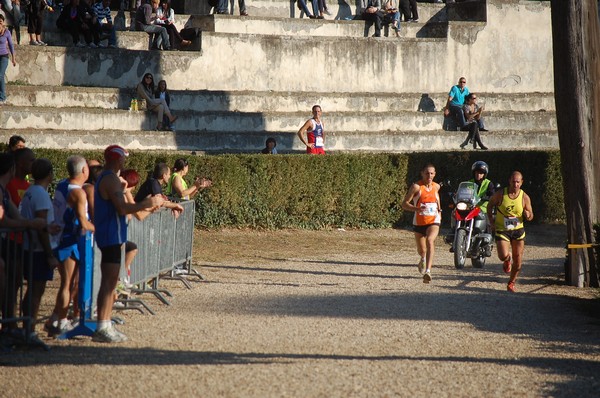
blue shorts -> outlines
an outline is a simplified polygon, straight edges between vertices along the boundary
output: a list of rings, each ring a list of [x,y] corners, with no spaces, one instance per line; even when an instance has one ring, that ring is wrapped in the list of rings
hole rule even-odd
[[[41,251],[42,252],[33,252],[32,259],[32,281],[49,281],[53,280],[54,268],[50,268],[47,261],[47,257],[45,252]],[[30,279],[28,264],[29,256],[30,251],[24,251],[24,259],[23,263],[24,267],[24,273],[25,279],[29,281]]]
[[[56,256],[60,263],[61,262],[62,262],[66,260],[66,259],[70,257],[79,262],[80,256],[78,247],[77,243],[72,245],[64,247],[60,247],[54,250]]]

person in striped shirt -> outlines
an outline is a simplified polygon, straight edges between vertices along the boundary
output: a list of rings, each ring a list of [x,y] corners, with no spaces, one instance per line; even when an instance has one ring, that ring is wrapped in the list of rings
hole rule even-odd
[[[116,31],[112,20],[110,6],[110,0],[100,0],[94,4],[92,8],[97,21],[98,22],[94,26],[98,33],[94,38],[97,40],[96,45],[100,47],[105,47],[101,43],[106,37],[108,40],[108,47],[113,48],[117,48],[116,39]]]

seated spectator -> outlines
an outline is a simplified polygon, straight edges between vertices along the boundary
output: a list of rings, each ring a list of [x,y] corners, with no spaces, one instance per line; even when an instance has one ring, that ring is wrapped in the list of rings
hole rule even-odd
[[[94,27],[94,22],[93,11],[85,1],[75,0],[71,0],[69,4],[65,5],[56,23],[58,28],[71,34],[74,47],[85,47],[87,46],[93,48],[97,47],[95,43],[97,32]],[[83,35],[85,44],[79,41],[80,35]]]
[[[463,107],[465,101],[465,97],[469,94],[469,90],[466,84],[466,78],[462,77],[459,80],[457,85],[452,86],[449,92],[447,102],[444,108],[444,116],[447,117],[449,116],[453,118],[459,128],[462,128],[466,123],[462,107]]]
[[[139,98],[145,100],[147,109],[157,113],[158,118],[156,130],[163,130],[163,115],[166,115],[171,125],[178,117],[172,115],[165,99],[159,98],[154,98],[154,94],[155,88],[152,74],[146,73],[143,79],[138,85],[136,90]]]
[[[276,144],[276,140],[274,138],[270,137],[266,140],[265,147],[261,152],[263,154],[277,154]]]
[[[159,99],[164,99],[169,109],[171,104],[170,98],[170,94],[167,90],[167,84],[165,80],[159,80],[157,87],[154,98]],[[174,127],[171,123],[169,119],[166,115],[163,115],[163,129],[168,130],[174,131]]]
[[[192,186],[188,188],[188,185],[184,178],[189,172],[189,165],[187,159],[180,158],[175,161],[172,174],[169,179],[165,190],[165,194],[170,197],[180,200],[188,200],[192,198],[200,191],[211,186],[213,182],[209,179],[197,177]]]
[[[174,11],[171,7],[171,0],[162,0],[159,7],[156,12],[156,17],[155,24],[166,27],[169,37],[172,48],[179,48],[191,45],[191,41],[183,39],[179,32],[175,26],[175,16]]]
[[[139,203],[148,197],[161,196],[165,197],[162,193],[162,185],[165,185],[169,180],[171,172],[168,166],[164,163],[157,163],[152,174],[140,187],[134,199],[136,203]],[[183,207],[176,203],[165,200],[161,207],[170,208],[176,218],[183,212]],[[145,213],[140,215],[141,220],[151,213],[147,211]]]
[[[385,13],[383,17],[382,24],[387,25],[391,24],[392,28],[395,32],[396,36],[399,37],[400,25],[400,13],[397,8],[395,4],[395,0],[387,0],[383,8],[383,12]]]
[[[466,98],[466,103],[463,107],[464,117],[466,120],[466,124],[461,127],[461,131],[469,131],[467,138],[459,147],[464,148],[469,142],[473,142],[473,149],[477,149],[477,144],[479,144],[480,148],[484,150],[488,149],[482,142],[480,136],[479,131],[488,131],[483,126],[483,120],[481,116],[484,107],[479,107],[476,102],[477,98],[476,94],[470,93]]]
[[[110,6],[110,0],[98,0],[93,6],[94,15],[96,19],[97,23],[94,25],[97,31],[97,34],[94,42],[97,47],[105,47],[101,43],[105,37],[108,39],[108,47],[113,48],[117,48],[116,41],[116,30],[112,20]]]
[[[24,138],[18,135],[14,135],[9,138],[8,147],[8,152],[13,152],[17,150],[18,149],[26,147],[26,142]]]
[[[381,31],[383,15],[383,12],[380,10],[381,6],[380,0],[368,0],[367,5],[365,9],[362,14],[364,20],[371,22],[375,25],[375,32],[374,37],[381,37]]]
[[[156,13],[158,9],[160,0],[151,0],[150,4],[146,3],[140,6],[137,11],[135,19],[136,25],[136,29],[139,31],[144,31],[153,37],[152,42],[151,49],[156,49],[171,50],[171,45],[167,29],[154,23],[156,19]]]

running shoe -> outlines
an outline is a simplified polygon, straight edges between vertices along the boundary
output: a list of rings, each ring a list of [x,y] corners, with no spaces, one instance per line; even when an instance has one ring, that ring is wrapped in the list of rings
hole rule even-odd
[[[516,292],[515,287],[515,283],[513,282],[509,282],[507,285],[507,291],[510,292],[514,293]]]
[[[425,272],[425,259],[421,259],[417,265],[419,272],[422,276]]]
[[[423,278],[423,283],[430,283],[432,279],[430,270],[428,270],[424,273]]]
[[[503,262],[503,271],[508,274],[509,273],[511,272],[512,266],[512,260],[510,256],[509,257],[509,258]]]
[[[103,329],[95,331],[92,337],[92,341],[97,342],[112,343],[116,343],[126,341],[127,339],[125,335],[117,331],[112,327],[108,327]]]

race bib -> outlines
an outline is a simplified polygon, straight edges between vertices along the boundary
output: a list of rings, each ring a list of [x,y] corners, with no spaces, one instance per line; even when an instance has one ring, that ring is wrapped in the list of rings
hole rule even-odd
[[[510,230],[515,229],[519,223],[519,221],[517,217],[505,217],[504,220],[504,225],[505,229]]]
[[[438,206],[436,202],[432,202],[434,203],[423,203],[421,204],[425,206],[421,208],[421,215],[426,216],[437,216],[438,214]]]
[[[315,147],[324,147],[324,141],[322,136],[319,136],[315,137]]]

